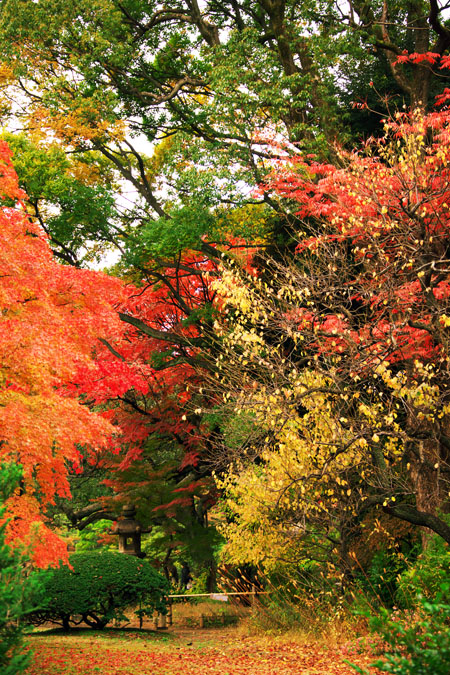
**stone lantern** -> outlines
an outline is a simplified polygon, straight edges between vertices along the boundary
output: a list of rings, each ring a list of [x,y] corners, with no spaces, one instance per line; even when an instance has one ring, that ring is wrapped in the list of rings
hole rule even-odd
[[[118,535],[119,539],[119,552],[143,558],[146,554],[141,551],[141,534],[146,533],[151,531],[151,529],[143,529],[141,523],[135,519],[136,509],[133,504],[123,505],[122,512],[122,517],[117,522],[112,533]]]

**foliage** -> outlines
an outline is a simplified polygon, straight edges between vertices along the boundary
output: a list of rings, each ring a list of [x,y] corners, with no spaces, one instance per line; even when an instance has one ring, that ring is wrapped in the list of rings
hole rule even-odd
[[[408,556],[397,550],[388,550],[381,548],[375,552],[369,564],[355,573],[355,586],[357,589],[357,597],[359,601],[366,605],[372,606],[380,604],[385,607],[391,607],[398,604],[398,587],[401,582],[401,576],[409,568],[408,561]],[[410,557],[414,557],[415,552],[414,550],[410,553]],[[358,595],[362,593],[362,598]]]
[[[41,587],[34,579],[26,576],[26,568],[27,558],[18,551],[10,548],[5,542],[5,533],[6,525],[4,521],[0,526],[0,668],[3,675],[15,675],[24,671],[30,662],[30,653],[23,650],[22,621],[40,600]],[[21,469],[16,466],[1,464],[0,469],[0,518],[4,512],[3,504],[17,485],[21,476]]]
[[[88,152],[82,157],[69,156],[56,142],[28,138],[23,134],[2,133],[2,137],[8,144],[13,154],[14,167],[18,175],[19,184],[26,194],[24,198],[29,215],[35,218],[48,236],[55,255],[66,263],[77,265],[97,259],[108,250],[108,244],[117,233],[117,216],[114,204],[114,175],[97,160],[98,166],[92,167],[93,157]],[[91,255],[87,255],[86,246],[86,238],[92,240]]]
[[[31,96],[33,123],[50,124],[54,134],[80,147],[86,140],[104,143],[123,139],[123,120],[129,120],[133,132],[143,131],[150,140],[186,131],[185,144],[195,136],[241,158],[248,142],[249,130],[259,132],[269,119],[271,125],[289,127],[299,138],[318,136],[332,138],[339,128],[340,96],[350,93],[368,96],[372,77],[379,85],[383,74],[387,85],[382,94],[399,93],[414,106],[427,100],[428,89],[435,76],[421,61],[409,65],[396,60],[405,51],[422,55],[430,50],[442,54],[448,46],[448,35],[441,8],[434,4],[374,3],[369,7],[357,1],[346,9],[332,2],[308,2],[301,6],[291,0],[284,3],[252,3],[206,2],[201,9],[181,0],[161,11],[157,2],[130,2],[119,6],[112,2],[91,3],[87,12],[86,0],[77,0],[68,8],[53,0],[36,5],[9,0],[5,4],[1,26],[3,39],[10,38],[2,49],[6,84],[11,84],[15,76],[32,81],[31,94],[40,88],[41,96]],[[367,72],[365,88],[356,76],[349,82],[349,64]],[[150,184],[155,180],[154,162],[148,168]],[[48,35],[44,44],[38,38],[44,25]],[[207,173],[208,164],[204,160],[202,170]],[[59,47],[57,66],[54,58]],[[79,79],[70,77],[76,71]]]
[[[375,518],[384,513],[417,526],[428,527],[449,542],[450,530],[438,510],[448,502],[449,474],[448,451],[448,347],[449,280],[446,260],[448,184],[447,165],[450,149],[448,140],[449,114],[444,111],[424,118],[417,114],[399,116],[385,125],[386,137],[348,155],[342,153],[343,168],[299,157],[292,160],[274,160],[273,174],[264,188],[274,197],[285,199],[302,220],[296,259],[283,263],[267,258],[265,273],[243,271],[238,265],[223,264],[221,278],[213,283],[221,311],[214,328],[223,339],[224,351],[217,360],[218,374],[211,381],[211,388],[222,385],[224,412],[237,424],[242,415],[246,424],[253,416],[253,424],[237,448],[218,446],[233,466],[219,478],[219,485],[225,492],[228,521],[224,528],[230,560],[263,563],[268,569],[279,561],[314,559],[335,562],[347,576],[356,566],[354,543],[363,531],[366,515],[372,512]]]
[[[197,594],[205,593],[209,592],[208,581],[208,571],[202,571],[198,574],[194,575],[191,588],[187,591],[188,593]]]
[[[103,629],[111,620],[125,619],[123,612],[128,608],[138,606],[139,615],[151,615],[154,610],[165,612],[165,596],[169,590],[169,586],[163,577],[151,567],[147,561],[129,555],[110,552],[88,552],[72,554],[69,559],[70,567],[62,564],[48,572],[44,582],[45,600],[40,609],[29,617],[32,623],[38,624],[49,621],[62,624],[66,629],[83,621],[93,628]]]
[[[58,254],[78,263],[83,257],[82,240],[92,256],[107,242],[113,242],[121,253],[128,247],[132,258],[144,250],[158,269],[183,246],[205,252],[204,240],[222,242],[230,232],[254,242],[258,231],[267,232],[266,221],[261,224],[258,210],[265,209],[263,222],[278,214],[278,206],[268,199],[256,200],[250,189],[265,176],[267,136],[285,135],[303,147],[329,157],[333,152],[330,146],[337,138],[344,142],[354,141],[345,122],[350,119],[359,136],[374,132],[373,108],[384,114],[392,107],[427,105],[446,73],[430,67],[427,51],[440,56],[449,48],[450,34],[438,3],[375,2],[369,6],[359,0],[344,8],[332,0],[241,3],[209,0],[201,6],[180,0],[162,9],[156,1],[131,0],[123,3],[77,0],[66,7],[58,0],[36,3],[5,0],[0,23],[1,107],[4,118],[27,131],[28,141],[16,140],[26,155],[23,177],[33,201],[44,203],[43,221]],[[61,167],[60,176],[48,171],[50,156]],[[62,208],[56,216],[46,208],[49,202]],[[112,204],[111,192],[115,189],[123,197]],[[104,178],[121,175],[121,182]],[[39,39],[45,28],[46,41]],[[416,59],[404,58],[410,52]]]
[[[60,539],[42,521],[41,508],[53,503],[56,496],[69,496],[66,462],[79,466],[81,445],[100,449],[116,431],[107,420],[92,411],[77,398],[81,390],[74,383],[87,378],[90,382],[100,376],[91,355],[100,337],[120,333],[120,324],[112,305],[122,297],[122,283],[105,275],[58,264],[53,260],[46,238],[38,224],[31,223],[23,207],[24,194],[19,188],[7,145],[2,141],[0,145],[0,190],[4,200],[11,205],[0,208],[0,260],[2,271],[0,282],[0,300],[2,311],[0,330],[0,420],[1,438],[0,456],[3,461],[20,463],[24,469],[20,488],[14,491],[6,502],[6,516],[13,516],[7,527],[7,537],[32,546],[34,560],[42,567],[65,556],[65,548]]]
[[[450,617],[450,605],[438,594],[434,600],[429,601],[419,595],[416,616],[402,616],[385,610],[371,619],[371,628],[379,634],[387,646],[386,652],[384,657],[372,664],[382,671],[399,675],[426,675],[431,672],[436,675],[445,675],[449,672],[450,664],[450,634],[448,629]],[[369,671],[353,666],[358,673],[368,675]],[[448,598],[448,583],[445,591]]]
[[[102,546],[101,540],[103,536],[108,534],[111,526],[111,523],[107,521],[102,521],[98,522],[94,522],[79,533],[76,543],[76,553],[96,550],[97,552]]]
[[[450,552],[448,544],[438,537],[433,537],[414,563],[410,566],[400,575],[397,596],[397,601],[400,606],[414,607],[416,603],[416,597],[420,595],[430,602],[439,595],[442,601],[450,604],[450,596],[442,591],[442,587],[450,577]]]

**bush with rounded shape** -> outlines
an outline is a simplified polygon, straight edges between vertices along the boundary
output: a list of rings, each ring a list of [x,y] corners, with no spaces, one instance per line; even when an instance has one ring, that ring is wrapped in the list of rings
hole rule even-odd
[[[45,601],[39,610],[31,615],[30,622],[38,625],[45,622],[59,623],[66,629],[83,622],[94,628],[103,629],[111,620],[125,620],[124,610],[130,606],[139,607],[136,613],[140,617],[151,614],[154,610],[166,612],[166,596],[170,588],[164,577],[152,568],[148,561],[116,552],[84,552],[72,554],[69,559],[71,567],[63,564],[47,573],[45,580]]]

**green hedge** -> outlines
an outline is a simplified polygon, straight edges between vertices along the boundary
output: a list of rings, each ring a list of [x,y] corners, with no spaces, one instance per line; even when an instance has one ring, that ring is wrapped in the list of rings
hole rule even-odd
[[[115,552],[84,552],[72,554],[69,559],[72,570],[65,564],[46,573],[44,580],[44,601],[39,610],[31,615],[30,622],[37,625],[47,622],[59,623],[66,629],[83,622],[94,628],[102,629],[112,620],[125,620],[124,610],[133,606],[138,617],[149,616],[156,610],[163,613],[167,610],[165,598],[169,591],[169,585],[163,576],[154,570],[147,561],[128,555]]]

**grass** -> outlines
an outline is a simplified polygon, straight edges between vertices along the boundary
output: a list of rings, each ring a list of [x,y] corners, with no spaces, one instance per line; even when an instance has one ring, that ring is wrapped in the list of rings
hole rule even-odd
[[[225,625],[235,625],[247,617],[251,612],[251,608],[240,605],[236,602],[223,602],[211,600],[205,600],[199,603],[185,602],[177,602],[173,604],[173,619],[175,625],[187,626],[191,627],[200,626],[203,617],[203,622],[204,626],[212,626],[219,627]]]

